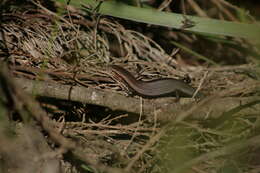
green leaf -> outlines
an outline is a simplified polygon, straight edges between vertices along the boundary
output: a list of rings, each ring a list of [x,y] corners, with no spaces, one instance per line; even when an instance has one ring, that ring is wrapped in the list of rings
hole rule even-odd
[[[214,65],[218,65],[217,63],[202,55],[184,46],[174,41],[171,41],[171,43],[180,48],[188,53],[189,53],[198,58],[199,59],[203,60],[209,63],[210,64]]]
[[[260,26],[257,24],[253,24],[233,22],[226,21],[207,18],[186,15],[186,18],[181,14],[165,12],[161,12],[154,9],[142,8],[127,5],[118,1],[104,1],[98,9],[98,13],[105,15],[116,17],[149,24],[164,26],[196,33],[206,34],[218,36],[226,36],[239,37],[251,39],[260,39]],[[70,2],[70,5],[73,5],[77,7],[82,7],[82,5],[89,6],[93,8],[97,7],[99,2],[94,0],[74,0]],[[189,28],[182,29],[184,22],[191,20],[195,25]],[[63,0],[58,1],[63,2]]]

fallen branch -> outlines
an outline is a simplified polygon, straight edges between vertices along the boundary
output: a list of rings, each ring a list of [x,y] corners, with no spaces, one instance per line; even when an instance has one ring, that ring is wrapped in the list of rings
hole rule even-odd
[[[23,92],[19,86],[20,86],[24,89],[29,86],[24,85],[25,83],[30,81],[24,79],[19,81],[15,80],[17,84],[16,86],[12,79],[8,73],[6,66],[0,64],[0,78],[1,86],[7,95],[15,95],[15,99],[19,101],[28,113],[30,115],[34,118],[49,135],[49,136],[54,142],[60,146],[60,151],[64,154],[68,152],[68,151],[72,152],[75,156],[83,161],[88,165],[89,165],[94,169],[98,170],[101,172],[110,172],[112,173],[123,172],[123,170],[116,168],[109,167],[96,161],[91,159],[91,157],[84,153],[84,148],[76,142],[72,140],[68,139],[61,135],[55,127],[53,121],[49,117],[45,111],[41,108],[40,104],[31,97]],[[45,91],[50,93],[52,91],[47,90]],[[51,89],[57,89],[56,87]],[[34,86],[39,86],[38,84]],[[32,89],[34,88],[29,88]]]
[[[114,92],[91,88],[87,88],[82,86],[75,86],[65,85],[53,82],[38,81],[25,79],[26,78],[14,78],[14,80],[17,84],[19,86],[28,93],[38,96],[55,98],[58,99],[68,100],[107,107],[113,110],[118,110],[125,111],[131,113],[139,114],[141,109],[145,115],[158,114],[158,120],[165,121],[172,119],[178,115],[182,112],[190,108],[192,105],[197,104],[201,107],[193,112],[189,117],[196,119],[215,118],[221,115],[226,111],[241,105],[249,103],[260,99],[259,97],[231,97],[221,98],[219,97],[231,92],[231,91],[225,91],[218,95],[207,98],[198,103],[196,103],[194,99],[188,98],[181,98],[178,102],[173,98],[147,99],[143,99],[143,104],[141,104],[140,99],[133,97],[129,97],[122,95],[118,94]],[[260,107],[259,105],[254,105],[254,109],[246,108],[240,111],[245,111],[253,113],[257,113],[259,111]],[[258,85],[257,83],[247,86],[240,86],[243,87],[247,87],[252,89]],[[237,90],[232,88],[232,91],[235,92]],[[236,89],[241,91],[241,88]]]

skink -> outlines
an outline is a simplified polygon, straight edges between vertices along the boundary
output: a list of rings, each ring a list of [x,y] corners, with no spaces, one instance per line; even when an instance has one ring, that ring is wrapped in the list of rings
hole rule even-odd
[[[180,80],[169,78],[158,79],[149,81],[144,81],[138,80],[129,72],[123,68],[119,66],[115,65],[110,66],[112,78],[118,82],[122,83],[125,86],[134,94],[141,96],[145,98],[154,98],[172,96],[176,96],[176,97],[180,96],[189,97],[193,96],[196,90],[196,89],[190,86],[186,83]],[[198,92],[197,93],[195,97],[199,98],[204,96],[202,93]]]

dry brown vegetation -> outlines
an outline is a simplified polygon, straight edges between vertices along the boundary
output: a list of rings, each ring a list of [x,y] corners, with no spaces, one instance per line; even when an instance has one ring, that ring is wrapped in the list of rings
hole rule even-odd
[[[24,3],[19,9],[16,3],[13,8],[1,10],[0,38],[0,166],[0,172],[17,172],[21,173],[36,172],[148,172],[219,172],[226,171],[254,173],[259,172],[259,148],[260,144],[259,129],[259,70],[252,55],[245,50],[252,44],[239,38],[230,38],[238,47],[228,46],[220,42],[212,42],[200,36],[160,27],[138,24],[131,22],[94,14],[87,14],[70,7],[62,12],[51,12],[48,8],[60,9],[62,6],[41,5],[37,3]],[[191,85],[196,86],[209,97],[199,101],[192,98],[181,98],[177,103],[174,98],[148,99],[127,96],[111,78],[107,68],[108,64],[117,64],[123,66],[144,80],[164,77],[185,78],[187,73],[192,80]],[[186,13],[191,12],[198,15],[238,21],[234,12],[235,6],[221,0],[210,1],[205,8],[210,10],[203,10],[193,1],[189,0],[185,7],[181,4],[179,10]],[[174,40],[204,55],[220,65],[213,66],[209,63],[168,44],[169,40]],[[154,2],[160,10],[172,11],[171,0],[158,5]],[[6,1],[1,5],[12,6]]]

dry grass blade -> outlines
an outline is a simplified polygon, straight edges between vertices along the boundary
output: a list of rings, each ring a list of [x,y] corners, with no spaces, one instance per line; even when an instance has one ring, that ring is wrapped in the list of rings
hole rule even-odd
[[[41,124],[42,128],[48,133],[50,137],[56,144],[60,145],[61,151],[63,151],[63,154],[68,152],[69,151],[70,151],[87,164],[92,166],[92,168],[103,172],[106,171],[115,173],[116,172],[122,172],[122,170],[114,168],[111,168],[104,165],[98,163],[90,159],[87,155],[83,154],[83,148],[80,146],[75,142],[69,139],[67,139],[58,132],[54,127],[54,123],[49,119],[47,114],[42,109],[38,103],[29,96],[25,94],[16,87],[12,81],[7,71],[7,67],[2,64],[1,65],[0,80],[4,83],[5,81],[5,87],[9,87],[10,88],[12,92],[17,98],[24,106],[28,112],[30,116],[34,117],[37,121],[37,122]]]

